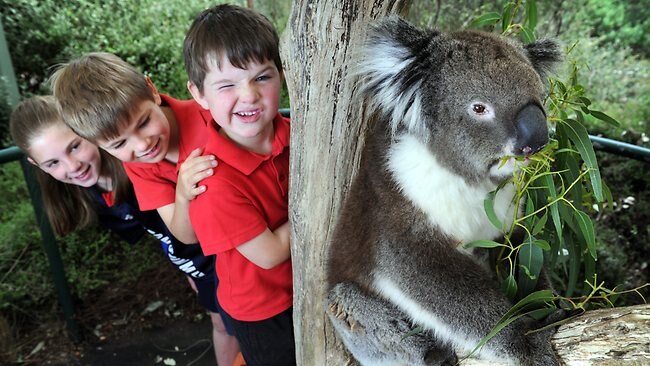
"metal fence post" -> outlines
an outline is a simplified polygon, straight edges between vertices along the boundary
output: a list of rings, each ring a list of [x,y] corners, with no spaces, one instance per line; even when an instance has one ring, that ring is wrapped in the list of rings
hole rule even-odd
[[[43,210],[39,185],[35,180],[34,173],[26,160],[23,156],[20,160],[22,169],[29,192],[41,235],[42,245],[48,259],[54,283],[57,290],[59,301],[61,305],[69,334],[75,340],[80,340],[80,335],[79,328],[75,318],[75,312],[72,297],[69,289],[58,246],[52,230]],[[0,21],[0,75],[5,82],[4,86],[7,92],[9,105],[13,107],[18,103],[20,97],[10,56],[2,24]]]

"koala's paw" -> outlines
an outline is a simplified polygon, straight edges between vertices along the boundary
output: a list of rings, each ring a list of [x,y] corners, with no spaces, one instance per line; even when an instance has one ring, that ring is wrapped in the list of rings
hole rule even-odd
[[[454,366],[458,365],[458,359],[456,353],[450,348],[434,348],[436,349],[431,349],[425,354],[424,361],[425,365],[430,366]]]
[[[352,333],[360,335],[364,335],[365,331],[364,327],[346,311],[346,309],[341,303],[335,302],[334,303],[330,302],[327,307],[327,311],[329,314],[331,320],[337,322],[338,326],[342,326],[348,329]]]
[[[550,352],[546,351],[547,352],[536,352],[531,354],[528,361],[523,364],[529,366],[560,366],[560,363],[554,351],[551,348]]]
[[[559,366],[560,363],[552,346],[550,339],[555,332],[555,327],[551,327],[548,329],[530,334],[528,339],[530,350],[527,361],[523,364],[533,366]],[[554,323],[551,320],[549,324]]]

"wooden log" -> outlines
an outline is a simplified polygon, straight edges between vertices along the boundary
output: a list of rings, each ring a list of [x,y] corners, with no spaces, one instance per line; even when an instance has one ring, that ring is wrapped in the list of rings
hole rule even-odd
[[[562,325],[552,339],[553,345],[563,365],[574,366],[586,366],[590,365],[599,366],[650,366],[650,304],[631,306],[590,311]],[[463,366],[504,366],[508,364],[484,361],[470,358],[459,364]]]

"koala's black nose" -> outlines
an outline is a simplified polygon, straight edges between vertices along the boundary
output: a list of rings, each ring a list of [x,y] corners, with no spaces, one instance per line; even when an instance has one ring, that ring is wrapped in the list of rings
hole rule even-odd
[[[515,124],[517,133],[517,137],[514,151],[516,155],[528,156],[542,149],[548,142],[548,129],[545,114],[539,106],[531,104],[523,108],[517,115]]]

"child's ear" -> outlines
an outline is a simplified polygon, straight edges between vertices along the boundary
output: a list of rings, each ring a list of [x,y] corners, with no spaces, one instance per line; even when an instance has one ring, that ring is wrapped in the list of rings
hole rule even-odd
[[[209,106],[202,93],[196,85],[190,81],[187,82],[187,87],[193,98],[203,109],[208,110]]]
[[[38,165],[31,157],[27,157],[26,160],[33,165],[38,167]]]
[[[154,102],[158,105],[162,104],[161,103],[161,98],[159,93],[157,90],[157,89],[151,80],[148,76],[145,76],[145,78],[147,85],[151,91],[154,98]]]

